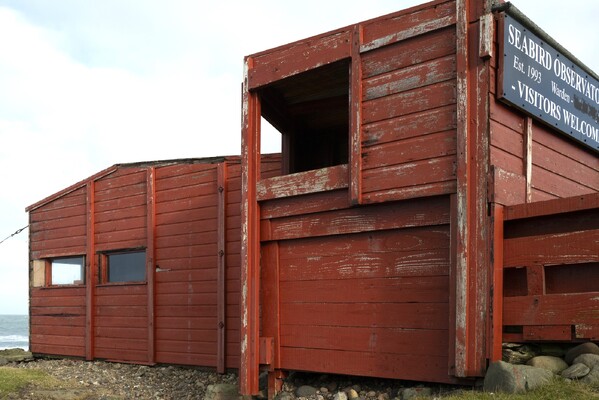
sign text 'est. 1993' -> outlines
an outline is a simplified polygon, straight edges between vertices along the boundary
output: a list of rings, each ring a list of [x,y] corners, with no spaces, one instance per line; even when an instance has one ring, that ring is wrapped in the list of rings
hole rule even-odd
[[[599,82],[564,55],[542,40],[512,17],[506,14],[504,18],[503,53],[503,65],[500,97],[514,106],[523,110],[594,150],[599,151]]]

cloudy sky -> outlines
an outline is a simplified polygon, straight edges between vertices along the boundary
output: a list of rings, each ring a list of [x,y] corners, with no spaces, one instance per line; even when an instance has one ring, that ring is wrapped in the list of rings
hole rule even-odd
[[[25,207],[116,163],[163,159],[240,154],[240,88],[243,56],[414,5],[422,1],[350,0],[308,0],[291,2],[270,0],[224,0],[217,2],[174,0],[101,0],[0,0],[0,241],[28,223]],[[542,0],[524,0],[515,3],[524,13],[591,68],[599,72],[599,54],[597,50],[599,3],[594,0],[569,2]],[[20,234],[0,244],[0,314],[27,314],[28,290],[27,229]],[[278,146],[273,144],[264,151],[276,151]]]

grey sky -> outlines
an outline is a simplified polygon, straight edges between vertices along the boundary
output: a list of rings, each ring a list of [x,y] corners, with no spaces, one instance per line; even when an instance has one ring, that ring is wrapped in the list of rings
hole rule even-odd
[[[0,0],[0,240],[27,224],[25,207],[113,164],[146,160],[240,154],[240,90],[243,56],[414,5],[422,1],[346,0],[287,2],[270,0],[202,2],[196,1],[101,0]],[[595,71],[599,71],[599,53],[597,49],[599,3],[594,0],[570,2],[527,0],[514,3],[531,19]],[[0,313],[27,313],[27,230],[0,245]],[[277,145],[270,145],[265,151],[276,151]]]

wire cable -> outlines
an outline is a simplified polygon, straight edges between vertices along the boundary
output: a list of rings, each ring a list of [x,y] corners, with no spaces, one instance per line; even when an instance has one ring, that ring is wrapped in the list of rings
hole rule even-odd
[[[12,234],[7,237],[1,241],[0,240],[0,244],[1,244],[7,240],[17,235],[30,226],[28,225],[24,227],[19,229]]]

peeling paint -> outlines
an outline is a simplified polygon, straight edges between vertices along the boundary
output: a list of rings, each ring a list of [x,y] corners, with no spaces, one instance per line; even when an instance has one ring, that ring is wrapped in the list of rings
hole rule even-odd
[[[455,16],[451,15],[430,21],[427,21],[415,26],[372,41],[372,42],[365,44],[360,47],[360,52],[367,52],[387,45],[396,42],[420,35],[438,29],[451,25],[455,22]]]

